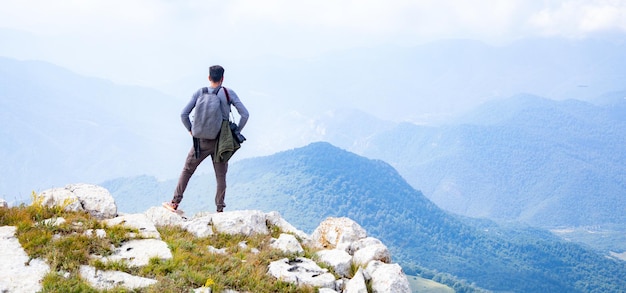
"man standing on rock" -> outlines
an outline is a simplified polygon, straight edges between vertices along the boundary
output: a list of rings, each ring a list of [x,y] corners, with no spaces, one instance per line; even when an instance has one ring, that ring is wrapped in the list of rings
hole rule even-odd
[[[234,105],[240,116],[238,127],[239,132],[243,129],[249,117],[248,111],[235,92],[222,86],[224,75],[224,67],[217,65],[209,67],[209,78],[210,87],[201,88],[193,94],[191,100],[184,108],[181,114],[181,118],[185,127],[194,138],[194,146],[188,154],[172,200],[162,204],[166,209],[175,212],[183,198],[183,194],[191,177],[201,162],[210,155],[213,159],[213,165],[217,184],[215,202],[218,212],[222,212],[225,206],[226,175],[228,167],[228,161],[215,159],[217,155],[218,133],[204,128],[212,128],[216,121],[220,124],[229,119],[230,105]],[[211,104],[211,98],[215,99],[217,112],[206,105]],[[189,116],[196,107],[193,126]],[[219,99],[218,103],[215,95]]]

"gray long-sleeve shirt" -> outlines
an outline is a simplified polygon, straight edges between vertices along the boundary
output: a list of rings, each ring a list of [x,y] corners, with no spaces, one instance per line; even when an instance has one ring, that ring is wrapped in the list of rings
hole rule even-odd
[[[226,93],[223,91],[228,90],[229,95],[231,104],[234,105],[237,111],[240,116],[239,123],[237,124],[240,131],[243,129],[246,124],[249,117],[248,111],[235,92],[231,89],[227,89],[224,87],[217,92],[217,95],[221,102],[223,120],[229,120],[230,106],[227,102]],[[187,105],[183,109],[181,113],[181,119],[185,127],[189,131],[191,131],[192,124],[189,116],[193,110],[197,101],[198,97],[202,95],[202,88],[201,88],[193,94],[191,99]],[[209,87],[208,89],[210,93],[215,90],[215,88]]]

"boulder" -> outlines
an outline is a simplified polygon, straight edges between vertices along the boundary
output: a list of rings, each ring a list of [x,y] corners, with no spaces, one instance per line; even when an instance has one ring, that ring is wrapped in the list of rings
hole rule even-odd
[[[335,249],[330,250],[321,250],[316,253],[319,258],[319,261],[328,265],[333,268],[336,273],[343,277],[349,277],[350,273],[352,258],[348,253],[343,250]]]
[[[350,255],[354,255],[355,252],[362,248],[373,245],[378,244],[383,244],[379,239],[372,237],[365,237],[367,238],[360,239],[351,243],[348,252]]]
[[[371,261],[366,267],[364,275],[367,279],[371,279],[372,290],[375,292],[386,293],[411,293],[411,291],[408,280],[399,264],[388,264],[378,261]]]
[[[7,202],[3,199],[0,199],[0,208],[7,208],[9,207]]]
[[[180,227],[193,234],[198,238],[205,237],[213,235],[213,228],[211,225],[211,216],[202,216],[200,217],[195,217],[188,221],[184,221],[178,224]]]
[[[320,248],[332,249],[336,248],[344,250],[349,250],[350,244],[355,241],[368,237],[366,232],[357,222],[345,217],[337,218],[329,217],[320,224],[314,231],[311,236],[312,241],[314,245]]]
[[[388,249],[385,245],[381,243],[382,244],[376,244],[365,247],[360,249],[355,252],[353,258],[353,262],[357,265],[366,265],[373,260],[377,260],[386,263],[391,263],[391,255]]]
[[[71,191],[65,188],[53,188],[44,191],[39,194],[40,203],[45,206],[49,206],[50,207],[55,206],[64,207],[64,211],[85,211],[78,197]]]
[[[87,211],[93,216],[99,219],[106,219],[115,217],[117,214],[117,207],[113,198],[109,191],[102,187],[96,185],[86,184],[70,184],[63,188],[53,188],[42,192],[39,196],[43,205],[48,206],[56,206],[63,207],[67,211]]]
[[[88,184],[71,184],[64,187],[73,193],[79,200],[84,210],[88,212],[93,216],[99,219],[108,219],[117,216],[117,207],[113,197],[108,190],[100,186]]]
[[[249,236],[257,234],[270,234],[267,226],[265,214],[261,211],[247,210],[245,211],[235,211],[218,213],[212,214],[211,219],[213,226],[218,233],[223,233],[233,235],[242,235]]]
[[[315,262],[309,259],[301,257],[299,257],[291,261],[287,258],[271,262],[268,268],[268,273],[274,277],[283,281],[295,284],[299,286],[306,285],[324,288],[329,288],[334,289],[335,281],[334,276],[325,269],[320,268]]]
[[[304,253],[304,250],[301,245],[298,241],[293,235],[289,234],[282,233],[277,240],[275,237],[270,240],[270,247],[281,250],[286,253]]]
[[[174,225],[178,226],[186,220],[185,216],[180,214],[172,212],[164,208],[159,206],[160,207],[152,207],[147,210],[144,214],[157,226],[163,226]]]
[[[351,279],[347,282],[344,290],[343,293],[368,293],[366,285],[364,276],[363,275],[362,268],[359,268],[357,272],[355,274],[352,279]]]
[[[0,285],[0,292],[39,292],[42,288],[40,282],[50,269],[47,263],[41,259],[30,259],[15,236],[17,228],[12,226],[1,226],[0,229]]]
[[[305,244],[310,241],[310,236],[303,232],[304,231],[299,230],[292,225],[288,222],[276,211],[273,211],[266,214],[266,218],[269,223],[278,227],[282,231],[286,233],[290,233],[300,238],[303,242]]]
[[[138,230],[139,234],[142,238],[150,238],[161,239],[160,234],[156,228],[153,222],[144,214],[128,214],[109,219],[103,220],[103,223],[109,226],[121,225],[129,228],[133,228]]]
[[[115,271],[105,271],[97,270],[91,266],[82,265],[79,272],[81,277],[89,283],[94,288],[102,290],[109,290],[119,286],[129,290],[133,290],[149,286],[157,283],[157,280],[135,276],[123,272]]]

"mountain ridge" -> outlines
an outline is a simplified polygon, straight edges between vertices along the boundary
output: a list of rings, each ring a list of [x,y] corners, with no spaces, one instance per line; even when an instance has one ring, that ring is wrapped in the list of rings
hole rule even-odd
[[[395,259],[410,273],[432,274],[434,270],[448,273],[490,290],[539,291],[568,290],[572,292],[585,291],[571,276],[583,281],[584,285],[595,290],[619,284],[618,276],[626,276],[626,267],[623,262],[609,259],[597,252],[586,249],[577,244],[564,242],[549,232],[521,226],[510,229],[485,220],[472,220],[450,214],[439,209],[420,192],[414,189],[389,165],[383,161],[368,159],[323,142],[318,142],[302,148],[281,152],[271,156],[241,160],[230,165],[226,204],[226,209],[243,209],[276,210],[287,220],[307,232],[318,218],[346,216],[358,222],[374,236],[387,243]],[[203,208],[198,198],[205,198],[209,209],[213,191],[211,185],[211,173],[195,177],[202,188],[190,187],[180,208]],[[117,189],[105,185],[118,200],[129,200],[131,194],[117,194]],[[143,198],[143,204],[151,204],[139,190],[135,190],[135,197]],[[172,179],[168,186],[175,184]],[[132,179],[125,184],[132,184]]]

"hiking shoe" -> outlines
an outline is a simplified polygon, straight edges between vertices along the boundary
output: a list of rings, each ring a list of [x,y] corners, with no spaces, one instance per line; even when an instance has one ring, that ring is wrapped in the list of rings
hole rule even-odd
[[[178,204],[171,202],[165,202],[161,205],[166,209],[172,212],[176,212],[178,207]]]

